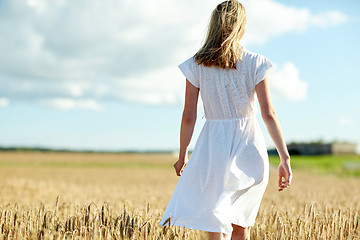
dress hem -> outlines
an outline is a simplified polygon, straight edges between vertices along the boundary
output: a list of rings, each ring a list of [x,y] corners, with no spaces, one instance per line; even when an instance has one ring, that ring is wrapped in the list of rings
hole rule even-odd
[[[223,231],[219,228],[211,228],[203,226],[197,225],[185,225],[175,221],[176,222],[171,223],[170,227],[171,226],[175,226],[182,227],[192,230],[197,230],[209,232],[214,232],[227,234],[231,234],[233,232]],[[248,224],[241,225],[237,223],[230,223],[244,228],[255,226],[254,225]],[[158,225],[164,227],[169,226],[168,224],[166,225],[160,224]]]

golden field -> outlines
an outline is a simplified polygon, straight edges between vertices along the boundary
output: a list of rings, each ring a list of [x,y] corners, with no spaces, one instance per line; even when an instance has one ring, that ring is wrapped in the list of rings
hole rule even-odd
[[[203,232],[174,227],[159,227],[159,222],[178,180],[172,167],[175,157],[168,154],[49,153],[24,153],[2,152],[0,156],[0,239],[174,239],[206,239],[207,235]],[[360,239],[360,178],[355,178],[318,175],[294,170],[293,186],[283,192],[277,192],[276,183],[276,167],[270,169],[270,180],[255,225],[251,231],[252,239]]]

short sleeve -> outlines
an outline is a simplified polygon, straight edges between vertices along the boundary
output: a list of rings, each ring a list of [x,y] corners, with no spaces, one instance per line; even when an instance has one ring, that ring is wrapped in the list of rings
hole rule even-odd
[[[270,69],[271,70],[273,67],[273,65],[271,61],[265,57],[260,55],[259,54],[256,60],[256,64],[255,81],[255,86],[263,80]]]
[[[190,83],[197,88],[199,88],[199,82],[197,78],[196,79],[195,68],[195,64],[194,59],[193,57],[189,58],[189,59],[182,63],[178,66],[179,68]]]

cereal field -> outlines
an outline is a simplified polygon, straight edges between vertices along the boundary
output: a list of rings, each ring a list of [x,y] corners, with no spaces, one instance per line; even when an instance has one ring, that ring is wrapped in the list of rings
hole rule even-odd
[[[158,223],[175,187],[177,179],[171,166],[175,158],[169,154],[106,154],[84,153],[10,153],[1,152],[0,157],[0,239],[174,239],[206,239],[207,235],[202,232],[174,227],[159,227]],[[270,171],[270,180],[255,225],[252,229],[252,239],[360,239],[360,178],[317,175],[294,169],[294,181],[292,186],[281,194],[276,191],[276,167]]]

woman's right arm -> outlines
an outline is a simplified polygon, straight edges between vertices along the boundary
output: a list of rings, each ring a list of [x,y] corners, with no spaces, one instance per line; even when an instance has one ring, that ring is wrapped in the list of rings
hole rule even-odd
[[[279,120],[272,102],[271,97],[270,91],[268,83],[268,77],[266,76],[261,82],[256,85],[255,89],[259,103],[262,117],[265,123],[270,136],[274,143],[280,157],[280,163],[278,169],[278,174],[279,176],[278,181],[279,191],[283,190],[291,184],[292,177],[292,173],[290,163],[290,156],[288,152],[281,128]]]
[[[183,170],[186,165],[188,158],[187,156],[188,152],[188,148],[193,132],[196,120],[197,114],[197,105],[198,101],[199,89],[194,86],[187,80],[186,81],[185,101],[180,133],[180,144],[179,159],[174,165],[175,170],[177,175],[181,176]]]

